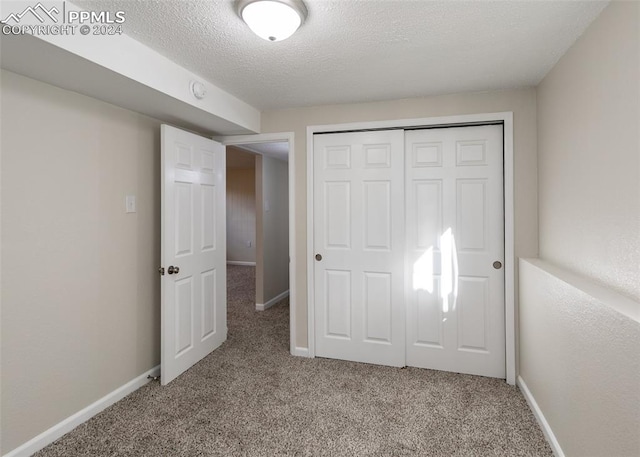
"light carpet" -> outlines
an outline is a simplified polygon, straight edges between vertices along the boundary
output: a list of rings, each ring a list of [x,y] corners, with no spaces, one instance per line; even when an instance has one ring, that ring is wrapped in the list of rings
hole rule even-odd
[[[152,382],[107,409],[38,453],[38,457],[69,456],[474,456],[551,456],[552,452],[519,390],[497,379],[412,368],[401,369],[317,358],[312,360],[289,355],[288,299],[263,312],[255,312],[254,267],[229,266],[228,342],[167,386]]]

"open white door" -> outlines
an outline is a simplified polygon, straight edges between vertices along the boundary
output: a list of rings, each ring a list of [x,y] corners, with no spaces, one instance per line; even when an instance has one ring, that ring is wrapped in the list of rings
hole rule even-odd
[[[162,168],[161,196],[162,202],[161,264],[164,271],[161,282],[162,311],[161,316],[161,381],[164,386],[222,344],[227,337],[226,306],[225,149],[220,143],[162,124],[161,134]]]

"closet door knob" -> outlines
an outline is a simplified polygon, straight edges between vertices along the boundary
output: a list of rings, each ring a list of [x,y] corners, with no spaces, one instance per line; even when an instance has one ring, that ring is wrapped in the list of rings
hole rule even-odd
[[[494,269],[500,269],[502,267],[502,263],[499,261],[494,261],[493,264]]]
[[[316,253],[315,258],[317,261],[321,261],[322,260],[322,256],[321,254],[317,254]]]
[[[179,267],[175,266],[169,266],[167,270],[167,271],[169,275],[174,274],[178,274],[179,272]]]

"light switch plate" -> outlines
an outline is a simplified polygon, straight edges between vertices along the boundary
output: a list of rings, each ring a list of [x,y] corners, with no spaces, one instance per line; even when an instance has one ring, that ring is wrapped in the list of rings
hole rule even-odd
[[[136,197],[133,195],[127,195],[125,199],[126,211],[126,213],[135,213],[136,211]]]

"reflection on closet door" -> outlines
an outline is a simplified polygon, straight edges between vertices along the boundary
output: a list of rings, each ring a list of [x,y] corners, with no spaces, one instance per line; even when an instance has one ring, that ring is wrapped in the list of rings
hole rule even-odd
[[[503,159],[502,125],[406,131],[405,141],[406,259],[406,305],[407,365],[419,367],[505,378],[504,274]]]

